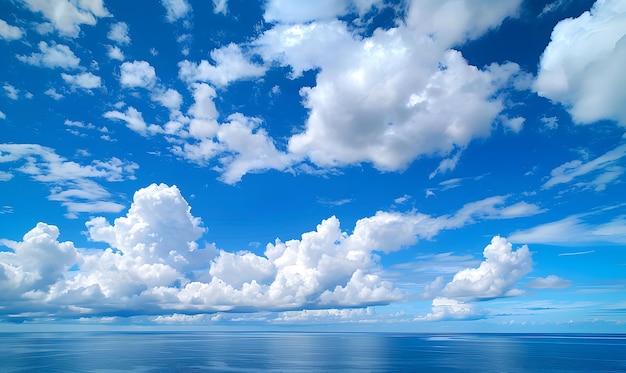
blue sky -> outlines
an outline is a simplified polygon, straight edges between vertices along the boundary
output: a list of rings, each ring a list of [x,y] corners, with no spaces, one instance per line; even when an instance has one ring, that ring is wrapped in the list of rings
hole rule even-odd
[[[0,208],[0,322],[5,328],[59,325],[86,327],[236,328],[341,330],[626,332],[626,202],[624,192],[626,105],[626,3],[619,1],[388,1],[380,0],[304,1],[166,0],[150,2],[87,0],[12,0],[0,5]]]

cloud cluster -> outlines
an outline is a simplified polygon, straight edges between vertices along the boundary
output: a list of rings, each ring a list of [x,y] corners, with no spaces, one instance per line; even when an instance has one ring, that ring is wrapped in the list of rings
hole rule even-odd
[[[70,48],[66,45],[53,43],[49,46],[45,41],[41,41],[38,46],[40,53],[33,53],[29,56],[18,55],[17,58],[21,61],[36,66],[51,68],[74,69],[79,67],[80,59],[74,55]]]
[[[623,103],[626,98],[626,81],[623,72],[623,62],[626,58],[626,4],[619,0],[599,0],[593,5],[592,9],[578,17],[560,21],[553,30],[550,43],[546,48],[541,58],[537,79],[533,88],[539,95],[566,106],[575,121],[581,123],[590,123],[604,119],[616,120],[622,126],[626,126],[626,110]]]
[[[4,20],[0,18],[0,38],[2,38],[9,41],[16,40],[20,39],[24,34],[23,30],[18,27],[10,25]]]
[[[31,11],[41,13],[43,17],[50,21],[53,28],[57,30],[61,35],[71,37],[77,37],[80,32],[80,26],[84,24],[89,25],[95,25],[97,22],[97,18],[106,17],[110,15],[108,11],[104,6],[102,0],[77,1],[63,0],[50,1],[40,0],[23,0]]]
[[[26,299],[1,312],[5,315],[22,313],[37,308],[51,316],[62,317],[131,315],[194,314],[220,312],[236,312],[332,309],[385,304],[403,299],[404,295],[385,276],[377,253],[394,251],[415,243],[418,239],[432,237],[442,230],[455,228],[485,218],[484,214],[457,213],[452,216],[433,217],[415,212],[399,213],[383,212],[358,220],[351,234],[341,230],[339,220],[334,216],[324,220],[312,231],[304,233],[297,239],[268,243],[262,255],[247,251],[227,252],[210,243],[201,248],[198,242],[207,231],[200,219],[192,215],[191,208],[175,186],[153,184],[136,192],[128,212],[111,223],[102,217],[93,217],[86,223],[88,240],[108,244],[106,250],[76,249],[71,242],[59,243],[57,227],[41,223],[25,236],[22,242],[1,241],[12,250],[1,254],[2,274],[0,278],[8,289],[4,296],[12,300]],[[515,252],[496,238],[485,250],[486,261],[477,269],[461,271],[442,291],[445,296],[461,298],[461,293],[473,299],[500,296],[528,269],[529,254],[521,249]]]

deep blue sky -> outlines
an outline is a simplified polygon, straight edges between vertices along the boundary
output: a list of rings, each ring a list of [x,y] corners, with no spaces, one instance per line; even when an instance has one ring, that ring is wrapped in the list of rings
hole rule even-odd
[[[0,323],[41,326],[51,324],[250,328],[328,328],[433,331],[618,331],[624,328],[626,218],[624,197],[626,76],[622,67],[626,54],[626,6],[621,1],[385,1],[381,0],[303,1],[163,0],[159,2],[14,0],[0,5],[0,173]]]

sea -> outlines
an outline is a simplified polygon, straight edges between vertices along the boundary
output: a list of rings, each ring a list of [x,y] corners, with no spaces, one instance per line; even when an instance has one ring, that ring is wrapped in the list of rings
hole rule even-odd
[[[445,334],[381,333],[213,332],[43,332],[16,333],[0,333],[0,372],[265,372],[626,372],[626,335],[604,334]]]

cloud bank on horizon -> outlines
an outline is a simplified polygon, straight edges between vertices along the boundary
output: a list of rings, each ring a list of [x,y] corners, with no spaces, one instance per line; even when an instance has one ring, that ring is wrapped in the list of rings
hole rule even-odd
[[[300,2],[271,0],[253,5],[229,1],[198,2],[183,0],[137,5],[116,1],[22,0],[1,6],[0,43],[4,49],[0,119],[4,134],[0,142],[0,184],[8,198],[1,203],[0,258],[0,321],[45,322],[52,320],[147,320],[152,323],[389,323],[418,325],[449,321],[560,325],[572,319],[579,324],[626,324],[618,294],[626,291],[626,278],[619,272],[625,261],[626,223],[622,187],[626,160],[626,75],[621,67],[626,59],[626,5],[617,0],[601,0],[566,6],[556,2],[540,9],[524,1],[412,1],[356,0]],[[596,269],[587,268],[584,257],[591,257]],[[536,38],[519,39],[521,30]]]

